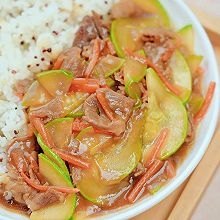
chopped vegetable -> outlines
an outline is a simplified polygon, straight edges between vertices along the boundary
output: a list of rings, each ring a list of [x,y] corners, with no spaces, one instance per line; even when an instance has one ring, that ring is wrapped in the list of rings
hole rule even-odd
[[[112,110],[109,105],[107,101],[104,93],[100,92],[96,94],[97,98],[103,109],[109,119],[113,121],[115,118],[114,112]]]
[[[170,67],[172,72],[171,75],[171,81],[174,86],[179,89],[180,93],[179,96],[183,102],[184,103],[185,103],[189,100],[192,90],[192,76],[188,65],[185,59],[181,53],[177,50],[175,50],[170,60],[170,62],[169,67]]]
[[[69,92],[81,92],[94,93],[99,87],[100,89],[99,82],[97,79],[82,78],[76,78],[72,80],[72,82]]]
[[[154,175],[161,169],[164,164],[162,161],[158,160],[156,160],[149,169],[140,179],[131,190],[128,195],[127,198],[127,199],[129,202],[130,203],[134,203],[142,189],[150,178]]]
[[[69,154],[65,153],[61,150],[57,149],[53,149],[53,151],[59,155],[63,160],[68,162],[73,165],[75,165],[83,169],[88,169],[89,167],[89,163],[85,161],[77,156],[76,156]]]
[[[148,101],[148,106],[147,117],[145,125],[145,130],[143,140],[144,150],[143,154],[143,158],[146,158],[149,153],[154,141],[163,127],[169,129],[169,133],[167,137],[166,144],[162,148],[160,152],[159,159],[163,160],[167,158],[176,152],[180,147],[186,138],[188,125],[188,118],[186,110],[184,106],[181,101],[174,95],[168,91],[159,78],[156,73],[152,69],[148,69],[148,72],[146,76],[146,80],[148,87],[148,92],[149,96]]]
[[[26,107],[32,106],[36,106],[43,105],[49,102],[52,98],[50,94],[40,85],[38,81],[34,81],[24,96],[22,101],[22,105]]]
[[[177,32],[179,38],[181,42],[180,43],[185,46],[185,49],[186,47],[188,53],[193,54],[194,52],[194,34],[192,25],[187,25],[185,26]]]
[[[110,76],[121,68],[125,61],[124,59],[116,57],[111,55],[107,55],[107,56],[101,59],[97,64],[95,68],[99,76],[101,74],[105,76],[105,77],[109,77]]]
[[[90,62],[85,71],[85,74],[84,75],[88,78],[92,72],[95,66],[98,61],[98,60],[100,53],[100,41],[99,39],[95,39],[94,42],[92,57]]]
[[[40,84],[53,96],[59,96],[64,94],[68,92],[73,78],[73,74],[63,70],[52,70],[43,72],[37,74],[37,79]]]
[[[207,92],[203,103],[201,107],[197,113],[194,117],[194,123],[197,124],[202,120],[207,112],[212,100],[214,93],[216,84],[215,82],[211,82],[209,85],[208,91]]]
[[[166,129],[166,128],[162,130],[159,135],[152,147],[151,147],[152,149],[149,155],[148,154],[148,158],[145,159],[144,167],[145,165],[145,167],[149,167],[155,160],[155,158],[156,160],[161,149],[164,145],[169,132],[169,129]]]

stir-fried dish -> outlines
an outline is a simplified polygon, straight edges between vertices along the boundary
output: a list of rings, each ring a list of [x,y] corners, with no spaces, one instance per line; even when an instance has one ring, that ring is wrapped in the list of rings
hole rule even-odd
[[[3,186],[3,191],[12,193],[11,204],[19,205],[30,214],[31,220],[50,219],[69,220],[74,216],[79,218],[94,214],[135,202],[143,195],[154,194],[170,180],[175,177],[176,170],[185,151],[193,144],[197,126],[204,116],[211,102],[215,87],[215,83],[211,82],[204,97],[201,90],[203,70],[200,66],[203,56],[195,55],[193,30],[192,26],[188,25],[177,31],[173,30],[168,16],[165,10],[158,1],[134,0],[123,0],[113,5],[111,12],[105,16],[101,16],[95,12],[83,19],[73,41],[72,47],[60,54],[51,69],[37,74],[35,79],[23,96],[22,103],[26,110],[29,129],[27,136],[15,138],[9,145],[7,149],[7,180]]]

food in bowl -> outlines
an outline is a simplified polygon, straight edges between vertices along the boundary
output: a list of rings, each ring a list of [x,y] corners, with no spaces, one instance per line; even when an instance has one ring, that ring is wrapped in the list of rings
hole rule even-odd
[[[14,138],[6,147],[8,172],[2,185],[3,197],[1,201],[6,198],[15,205],[27,210],[31,219],[66,219],[86,217],[136,202],[142,196],[148,194],[154,194],[170,180],[175,177],[176,170],[187,151],[193,143],[197,126],[204,116],[211,102],[215,88],[215,82],[211,82],[204,98],[201,89],[203,69],[199,66],[203,56],[194,55],[194,39],[192,26],[188,25],[177,31],[173,30],[171,22],[167,13],[159,1],[130,0],[130,1],[121,0],[112,6],[111,13],[101,16],[95,12],[84,17],[76,34],[70,48],[61,52],[55,61],[47,71],[38,71],[33,82],[27,87],[23,85],[24,92],[19,94],[26,112],[29,129],[26,135]]]

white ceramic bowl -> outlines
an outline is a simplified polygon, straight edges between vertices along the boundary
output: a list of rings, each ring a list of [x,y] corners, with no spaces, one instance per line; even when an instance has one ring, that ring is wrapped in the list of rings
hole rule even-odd
[[[158,203],[172,193],[192,172],[198,164],[202,158],[209,144],[214,133],[215,128],[218,120],[218,114],[220,105],[219,76],[216,59],[214,54],[213,49],[207,36],[204,30],[198,20],[182,0],[165,0],[161,1],[168,12],[171,19],[177,29],[187,24],[192,24],[196,35],[196,53],[204,55],[203,67],[205,71],[204,84],[204,94],[206,90],[210,81],[216,81],[216,89],[213,101],[205,118],[202,122],[195,141],[193,148],[183,163],[177,171],[176,177],[172,180],[156,194],[152,196],[144,197],[138,201],[134,204],[114,211],[110,211],[108,215],[106,215],[96,218],[98,220],[123,220],[128,219],[137,215],[149,209]],[[0,209],[0,220],[6,220],[13,219],[22,220],[26,219],[25,217],[17,214],[12,213],[3,209]]]

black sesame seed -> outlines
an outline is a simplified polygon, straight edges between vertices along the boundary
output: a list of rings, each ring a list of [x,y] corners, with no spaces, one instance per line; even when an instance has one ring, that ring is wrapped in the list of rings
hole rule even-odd
[[[41,61],[44,61],[46,59],[43,57],[42,56]]]
[[[47,52],[51,53],[53,51],[51,50],[53,49],[49,48],[48,47]]]
[[[52,31],[53,34],[58,35],[58,32],[56,31]]]
[[[15,111],[16,110],[19,108],[15,107]]]
[[[31,66],[32,65],[27,65],[27,68],[30,68]]]
[[[54,64],[52,63],[54,62],[50,61],[50,65]]]
[[[34,56],[35,59],[37,59],[37,56]]]
[[[106,4],[108,4],[108,2],[106,1],[103,2]]]
[[[48,50],[45,49],[43,49],[42,52],[44,53]]]
[[[39,66],[41,64],[36,64],[36,66]]]
[[[34,35],[32,38],[32,40],[34,40],[35,42],[36,39]]]
[[[20,131],[14,130],[14,134],[17,135],[19,132]]]
[[[24,43],[24,41],[21,41],[20,44],[23,45]]]

